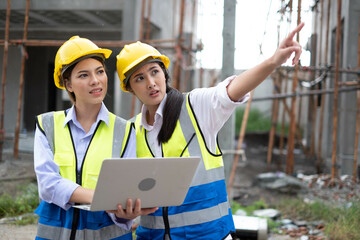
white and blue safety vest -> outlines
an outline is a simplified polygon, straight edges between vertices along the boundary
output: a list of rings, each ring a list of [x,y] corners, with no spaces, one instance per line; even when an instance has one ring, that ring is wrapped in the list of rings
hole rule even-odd
[[[204,138],[190,103],[189,94],[186,94],[183,103],[179,119],[172,135],[168,142],[161,144],[163,157],[177,157],[200,156],[202,160],[194,177],[186,197],[182,205],[174,207],[163,207],[152,214],[141,216],[140,220],[140,224],[136,231],[137,240],[165,240],[169,239],[174,240],[191,239],[218,240],[223,239],[229,234],[235,231],[231,210],[227,195],[222,154],[220,149],[217,143],[217,149],[215,154],[210,152],[206,145]],[[155,157],[149,146],[146,135],[146,130],[140,126],[141,117],[141,113],[135,118],[135,126],[137,142],[137,157]]]

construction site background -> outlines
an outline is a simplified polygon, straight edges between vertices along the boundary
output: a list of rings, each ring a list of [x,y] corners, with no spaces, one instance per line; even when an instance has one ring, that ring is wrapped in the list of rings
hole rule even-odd
[[[43,112],[64,109],[70,105],[67,95],[54,87],[52,76],[54,56],[58,47],[71,36],[76,35],[89,38],[100,46],[112,49],[117,54],[125,44],[132,41],[140,40],[151,44],[170,57],[173,86],[182,91],[189,91],[197,87],[211,87],[226,77],[240,71],[234,69],[234,53],[236,4],[236,0],[223,0],[224,8],[219,10],[224,12],[223,43],[223,69],[203,69],[198,67],[195,54],[204,48],[197,35],[197,14],[204,1],[196,0],[174,0],[170,1],[152,0],[110,0],[106,1],[86,0],[75,1],[68,0],[58,1],[36,0],[5,0],[0,2],[0,56],[1,75],[0,156],[2,162],[21,161],[22,154],[31,154],[36,115]],[[281,0],[279,10],[279,26],[266,26],[276,28],[284,23],[288,26],[294,26],[301,22],[303,13],[311,11],[313,15],[312,22],[305,22],[306,26],[312,28],[312,34],[307,42],[299,43],[311,53],[310,66],[280,67],[254,91],[248,103],[242,107],[245,111],[240,132],[234,132],[234,118],[230,119],[219,134],[219,142],[223,150],[229,192],[233,191],[234,183],[241,173],[238,166],[243,156],[250,155],[244,147],[248,136],[245,130],[250,109],[259,108],[271,117],[272,127],[265,136],[267,142],[266,155],[262,160],[267,169],[280,170],[290,175],[296,173],[296,166],[305,162],[297,162],[296,154],[300,148],[306,163],[317,174],[322,173],[330,175],[331,182],[335,183],[341,176],[350,175],[354,185],[358,183],[359,156],[360,90],[360,13],[360,2],[356,0],[313,0],[310,5],[303,6],[301,1]],[[109,75],[109,90],[105,103],[109,110],[127,119],[138,113],[141,105],[131,94],[121,93],[115,69],[115,53],[107,63]],[[288,30],[278,27],[279,36]],[[274,38],[274,46],[278,42]],[[289,130],[285,133],[286,125]],[[281,125],[280,130],[275,127]]]

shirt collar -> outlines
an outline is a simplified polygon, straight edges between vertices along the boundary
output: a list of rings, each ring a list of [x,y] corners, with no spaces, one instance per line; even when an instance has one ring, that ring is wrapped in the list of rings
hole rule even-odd
[[[147,108],[144,104],[142,107],[142,111],[141,109],[142,116],[140,124],[140,126],[145,128],[147,131],[151,131],[155,125],[157,125],[160,120],[162,124],[163,112],[163,111],[167,96],[167,94],[166,93],[163,99],[159,105],[159,106],[156,111],[155,116],[155,118],[154,125],[149,125],[146,120],[146,116]]]
[[[100,110],[97,117],[96,123],[97,123],[100,121],[104,121],[109,128],[109,112],[104,103],[102,103]],[[76,117],[75,106],[74,104],[70,109],[67,110],[67,114],[64,120],[64,124],[63,127],[65,127],[68,122],[73,121],[74,124],[77,124],[78,122]]]

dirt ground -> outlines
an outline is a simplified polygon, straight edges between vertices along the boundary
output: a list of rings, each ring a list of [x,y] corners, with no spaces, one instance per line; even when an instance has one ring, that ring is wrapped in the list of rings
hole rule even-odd
[[[258,174],[272,172],[272,173],[281,172],[285,172],[286,162],[286,156],[272,153],[272,161],[269,165],[267,162],[267,157],[268,147],[267,134],[258,133],[256,134],[246,135],[243,145],[247,161],[242,161],[241,156],[239,159],[239,163],[237,168],[232,191],[232,199],[245,206],[253,204],[253,202],[264,199],[269,205],[277,201],[282,197],[296,197],[295,195],[283,194],[275,191],[262,188],[256,184],[256,178]],[[308,175],[315,174],[316,170],[314,164],[314,160],[307,157],[298,149],[294,149],[294,173],[302,173]],[[279,152],[275,147],[273,152],[277,153]]]
[[[36,224],[32,224],[23,226],[19,226],[8,224],[0,224],[0,236],[2,240],[31,240],[35,239],[37,226]]]
[[[19,189],[19,186],[24,186],[30,183],[36,183],[36,179],[34,170],[33,165],[33,157],[32,153],[19,153],[19,158],[17,159],[14,158],[12,152],[6,151],[5,149],[2,159],[0,163],[0,195],[6,193],[14,196]],[[23,226],[18,226],[11,224],[5,224],[0,221],[0,240],[26,240],[35,239],[37,226],[36,224],[32,224]]]
[[[267,155],[267,136],[261,135],[252,135],[246,137],[244,144],[245,154],[248,161],[244,162],[240,161],[238,166],[231,196],[233,199],[242,205],[250,205],[255,201],[264,200],[269,204],[276,202],[282,197],[290,197],[286,194],[281,194],[275,191],[266,190],[254,184],[254,180],[258,174],[268,172],[284,171],[285,165],[285,157],[281,157],[273,153],[273,163],[269,165],[266,163]],[[2,163],[0,161],[0,195],[6,192],[14,195],[18,189],[18,185],[24,185],[31,182],[36,182],[33,166],[33,158],[32,153],[20,153],[19,158],[14,160],[12,152],[8,152],[3,155]],[[0,222],[0,239],[4,240],[22,239],[20,240],[34,239],[36,232],[36,224],[21,226],[6,224]],[[306,157],[300,150],[296,149],[294,155],[295,161],[294,172],[300,172],[307,175],[315,174],[314,160]],[[301,238],[294,238],[287,236],[269,235],[268,239],[273,240],[295,240]]]

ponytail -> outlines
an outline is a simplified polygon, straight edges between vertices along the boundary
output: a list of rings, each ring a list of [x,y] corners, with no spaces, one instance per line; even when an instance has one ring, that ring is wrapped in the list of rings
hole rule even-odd
[[[163,111],[163,122],[157,138],[159,144],[168,142],[172,135],[174,131],[181,112],[182,105],[184,98],[182,93],[176,89],[171,87],[169,83],[171,79],[167,70],[162,62],[158,64],[163,70],[165,75],[166,83],[166,90],[167,96]]]
[[[159,143],[166,143],[171,137],[175,129],[178,120],[180,115],[182,105],[184,98],[182,93],[175,89],[167,85],[167,96],[163,111],[163,122],[157,138]]]

